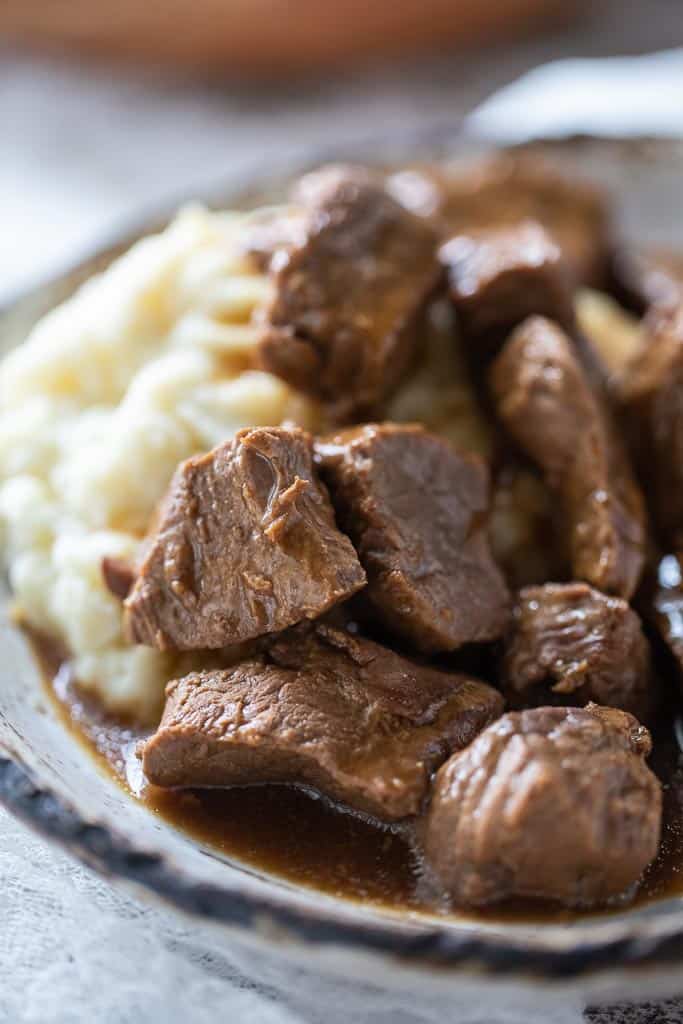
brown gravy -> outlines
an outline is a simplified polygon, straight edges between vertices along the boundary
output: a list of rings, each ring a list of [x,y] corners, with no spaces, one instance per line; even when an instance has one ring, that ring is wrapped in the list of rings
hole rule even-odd
[[[104,714],[97,702],[77,690],[62,664],[61,653],[51,643],[33,635],[32,642],[44,674],[47,693],[63,724],[131,795],[164,820],[220,854],[281,877],[344,898],[372,903],[390,909],[448,913],[426,878],[409,828],[388,828],[339,809],[317,796],[289,786],[260,786],[225,790],[181,791],[163,790],[145,783],[135,752],[136,743],[145,734]],[[665,898],[683,895],[683,759],[673,730],[674,713],[665,711],[656,734],[652,766],[664,783],[665,808],[663,833],[659,856],[647,873],[635,900],[625,906],[639,906]],[[566,922],[577,919],[577,912],[546,904],[516,901],[467,915],[471,918],[492,921]],[[591,916],[606,914],[620,906],[591,912]]]

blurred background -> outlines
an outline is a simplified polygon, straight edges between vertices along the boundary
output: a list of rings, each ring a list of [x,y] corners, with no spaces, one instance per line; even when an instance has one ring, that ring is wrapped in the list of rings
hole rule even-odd
[[[675,52],[633,65],[598,58],[651,54],[683,44],[682,0],[328,0],[118,0],[113,4],[74,0],[1,0],[0,13],[0,300],[55,271],[142,210],[234,180],[240,181],[321,147],[342,148],[358,143],[457,132],[467,115],[520,74],[558,59],[591,58],[550,68],[488,106],[466,126],[497,136],[592,130],[683,132],[683,67],[683,57]]]

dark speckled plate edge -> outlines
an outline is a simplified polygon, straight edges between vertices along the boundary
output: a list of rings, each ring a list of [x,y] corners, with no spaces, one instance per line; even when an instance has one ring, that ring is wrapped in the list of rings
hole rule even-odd
[[[549,981],[571,980],[627,968],[671,968],[683,962],[683,909],[668,917],[663,928],[644,927],[642,920],[624,921],[616,933],[596,929],[596,938],[584,937],[591,927],[582,928],[582,938],[561,948],[511,939],[497,933],[444,926],[401,927],[391,922],[352,923],[335,916],[334,910],[295,908],[280,894],[274,898],[245,894],[234,887],[197,882],[160,854],[138,850],[113,829],[82,817],[69,803],[46,786],[16,756],[0,757],[0,804],[46,838],[57,843],[90,868],[112,879],[128,882],[184,912],[220,924],[266,935],[271,924],[295,943],[312,947],[333,946],[383,954],[411,966],[457,970],[471,967],[479,975]],[[458,135],[452,124],[432,128],[410,139],[369,140],[346,152],[314,150],[264,174],[262,170],[240,171],[239,177],[205,192],[201,198],[212,207],[225,202],[245,207],[254,196],[262,197],[302,170],[328,160],[363,160],[383,164],[456,155],[491,145]],[[83,279],[107,263],[141,235],[164,223],[179,203],[170,202],[128,226],[52,280],[2,304],[0,324],[17,308],[27,303],[39,306],[42,291],[63,281],[66,295]],[[549,150],[595,145],[626,150],[649,147],[663,160],[671,150],[680,162],[683,142],[651,139],[605,140],[584,137],[549,141]]]
[[[350,947],[387,954],[399,961],[436,968],[476,967],[478,973],[506,976],[522,973],[526,979],[562,980],[615,968],[676,965],[683,957],[683,912],[676,932],[660,935],[633,934],[607,940],[584,941],[562,951],[541,948],[470,930],[458,934],[452,927],[405,930],[377,924],[356,924],[338,920],[330,913],[289,908],[284,901],[247,895],[229,887],[196,882],[161,855],[138,850],[114,830],[84,819],[63,799],[39,784],[18,760],[0,757],[0,802],[16,816],[51,841],[57,842],[76,858],[104,876],[129,882],[156,895],[185,913],[241,929],[266,933],[275,927],[282,940],[283,933],[292,941],[314,946]]]

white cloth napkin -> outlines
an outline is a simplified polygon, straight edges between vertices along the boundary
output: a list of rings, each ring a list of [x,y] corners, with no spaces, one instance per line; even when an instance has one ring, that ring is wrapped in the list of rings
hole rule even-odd
[[[647,135],[665,137],[683,137],[683,47],[650,55],[596,59],[570,59],[555,61],[530,71],[492,96],[475,110],[466,120],[467,129],[477,134],[512,144],[534,138],[558,138],[580,134],[616,137]]]

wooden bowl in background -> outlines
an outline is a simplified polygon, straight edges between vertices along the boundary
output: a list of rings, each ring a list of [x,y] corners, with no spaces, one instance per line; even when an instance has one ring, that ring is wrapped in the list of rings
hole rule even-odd
[[[63,48],[120,59],[184,67],[219,74],[260,77],[340,67],[375,56],[391,56],[497,39],[568,17],[579,6],[558,0],[341,0],[114,0],[2,0],[0,7],[0,37],[25,44]]]

